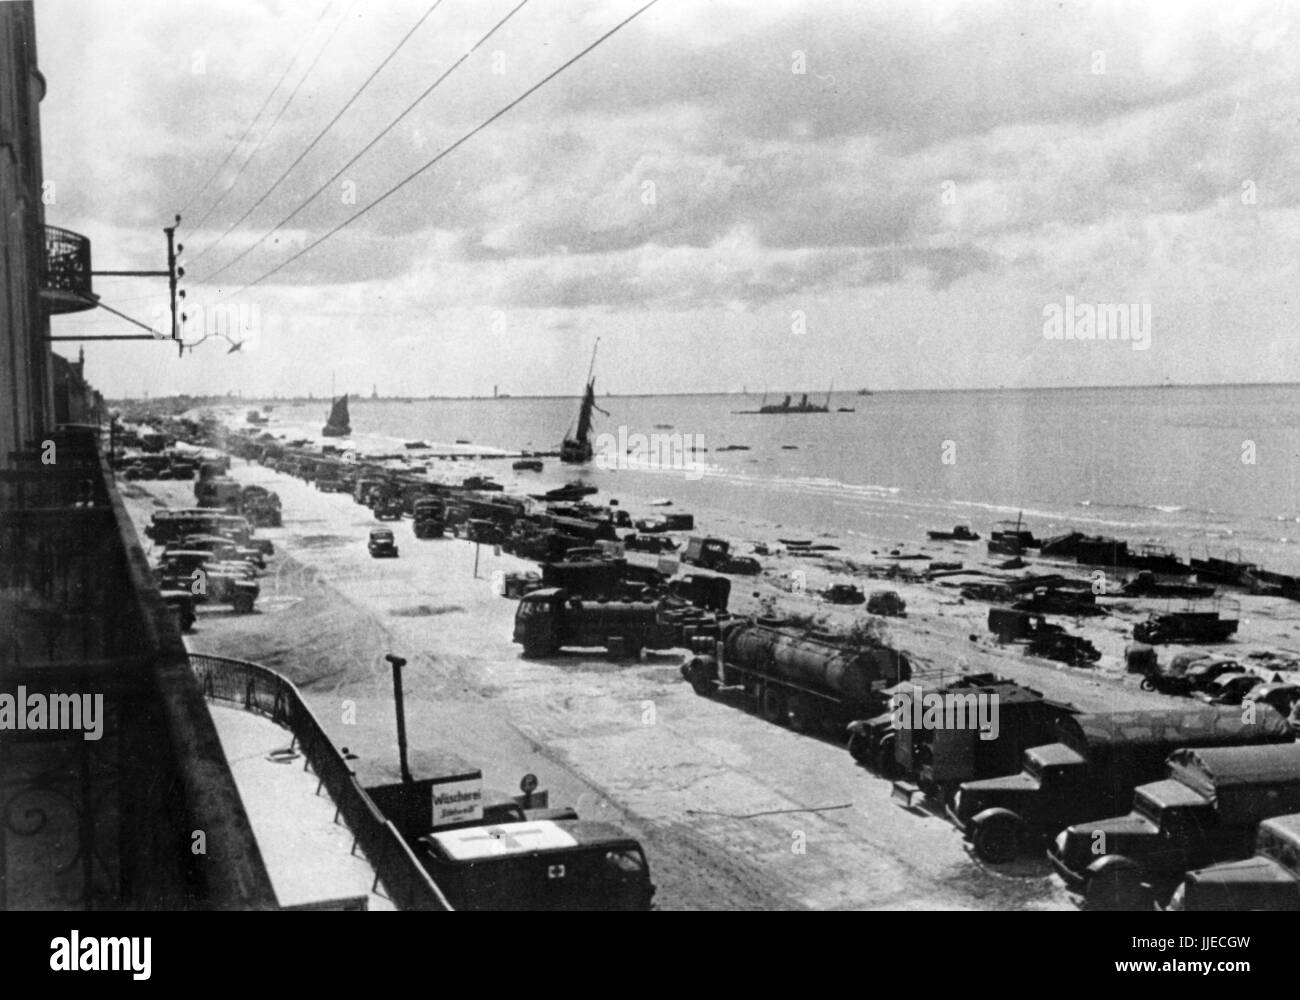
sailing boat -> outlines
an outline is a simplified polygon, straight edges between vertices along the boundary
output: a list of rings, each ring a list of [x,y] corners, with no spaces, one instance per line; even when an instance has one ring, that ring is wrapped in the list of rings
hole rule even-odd
[[[348,395],[346,394],[333,400],[332,407],[326,423],[321,432],[324,437],[345,437],[351,435],[350,421],[348,407]]]
[[[594,347],[585,390],[578,418],[576,432],[565,436],[560,449],[560,460],[565,463],[576,464],[591,462],[593,451],[590,436],[593,409],[607,416],[607,412],[596,406],[594,391],[594,364],[599,337]]]

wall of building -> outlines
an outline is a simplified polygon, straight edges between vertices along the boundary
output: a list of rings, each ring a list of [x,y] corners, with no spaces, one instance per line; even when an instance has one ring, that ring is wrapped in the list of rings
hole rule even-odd
[[[34,11],[30,1],[0,2],[0,469],[13,466],[11,453],[31,446],[42,432],[53,423],[52,364],[48,341],[49,323],[42,310],[39,293],[44,230],[39,107],[45,93],[45,81],[37,68]]]

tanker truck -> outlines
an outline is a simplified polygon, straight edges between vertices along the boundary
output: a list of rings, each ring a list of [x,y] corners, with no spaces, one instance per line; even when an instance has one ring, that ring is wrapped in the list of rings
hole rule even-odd
[[[615,656],[637,657],[642,649],[688,648],[696,635],[716,635],[718,617],[716,612],[708,612],[673,601],[631,601],[585,600],[563,588],[549,587],[524,595],[519,601],[512,640],[522,646],[524,658],[534,658],[552,655],[567,647],[604,649]]]
[[[804,732],[819,730],[838,739],[850,721],[878,713],[887,702],[886,688],[911,678],[910,664],[904,654],[886,647],[849,647],[835,636],[822,633],[803,634],[782,627],[777,620],[763,619],[756,621],[730,621],[719,626],[720,636],[711,643],[706,637],[695,640],[696,655],[682,666],[682,675],[699,695],[710,698],[722,688],[741,688],[764,719]]]

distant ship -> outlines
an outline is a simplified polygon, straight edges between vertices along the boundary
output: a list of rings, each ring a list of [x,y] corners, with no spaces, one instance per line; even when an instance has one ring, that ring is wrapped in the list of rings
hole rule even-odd
[[[596,353],[594,346],[585,391],[581,405],[575,432],[564,438],[560,451],[560,462],[572,464],[582,464],[592,461],[593,451],[590,436],[593,410],[597,410],[608,417],[607,412],[596,406],[594,390],[594,364]]]
[[[868,389],[866,388],[860,388],[857,393],[858,396],[870,396],[874,394]]]
[[[808,394],[804,393],[798,404],[791,404],[791,395],[786,395],[782,403],[763,405],[757,412],[762,414],[815,413],[829,413],[829,394],[826,404],[820,405],[808,402]]]
[[[321,432],[324,437],[342,437],[349,436],[352,432],[348,408],[348,397],[346,393],[333,401],[332,407],[326,423]]]

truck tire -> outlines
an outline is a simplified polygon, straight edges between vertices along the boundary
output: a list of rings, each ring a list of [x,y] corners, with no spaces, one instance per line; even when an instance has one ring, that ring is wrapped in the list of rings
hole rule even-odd
[[[785,713],[785,722],[793,731],[803,734],[809,733],[817,728],[819,719],[816,711],[816,707],[806,695],[798,694],[793,694],[786,700]]]
[[[782,724],[786,721],[785,698],[779,689],[768,686],[761,690],[760,711],[764,719],[773,723]]]
[[[241,614],[248,614],[252,613],[254,606],[254,599],[252,595],[242,592],[234,595],[232,601],[232,605],[235,612]]]
[[[895,758],[895,751],[897,740],[896,734],[891,732],[884,735],[876,746],[873,761],[874,769],[881,777],[892,780],[900,776],[900,769]]]
[[[1124,911],[1149,911],[1153,905],[1151,893],[1143,883],[1142,870],[1134,861],[1121,855],[1109,855],[1098,860],[1089,867],[1083,892],[1084,910],[1101,912]]]
[[[1150,676],[1144,677],[1140,684],[1140,689],[1148,692],[1157,690],[1154,680]]]
[[[1021,818],[1007,809],[987,809],[972,820],[972,842],[978,856],[986,862],[998,864],[1010,862],[1019,855],[1024,837],[1024,827]]]
[[[874,761],[875,753],[869,737],[859,733],[851,733],[847,745],[848,752],[855,762],[866,767],[871,767]]]

